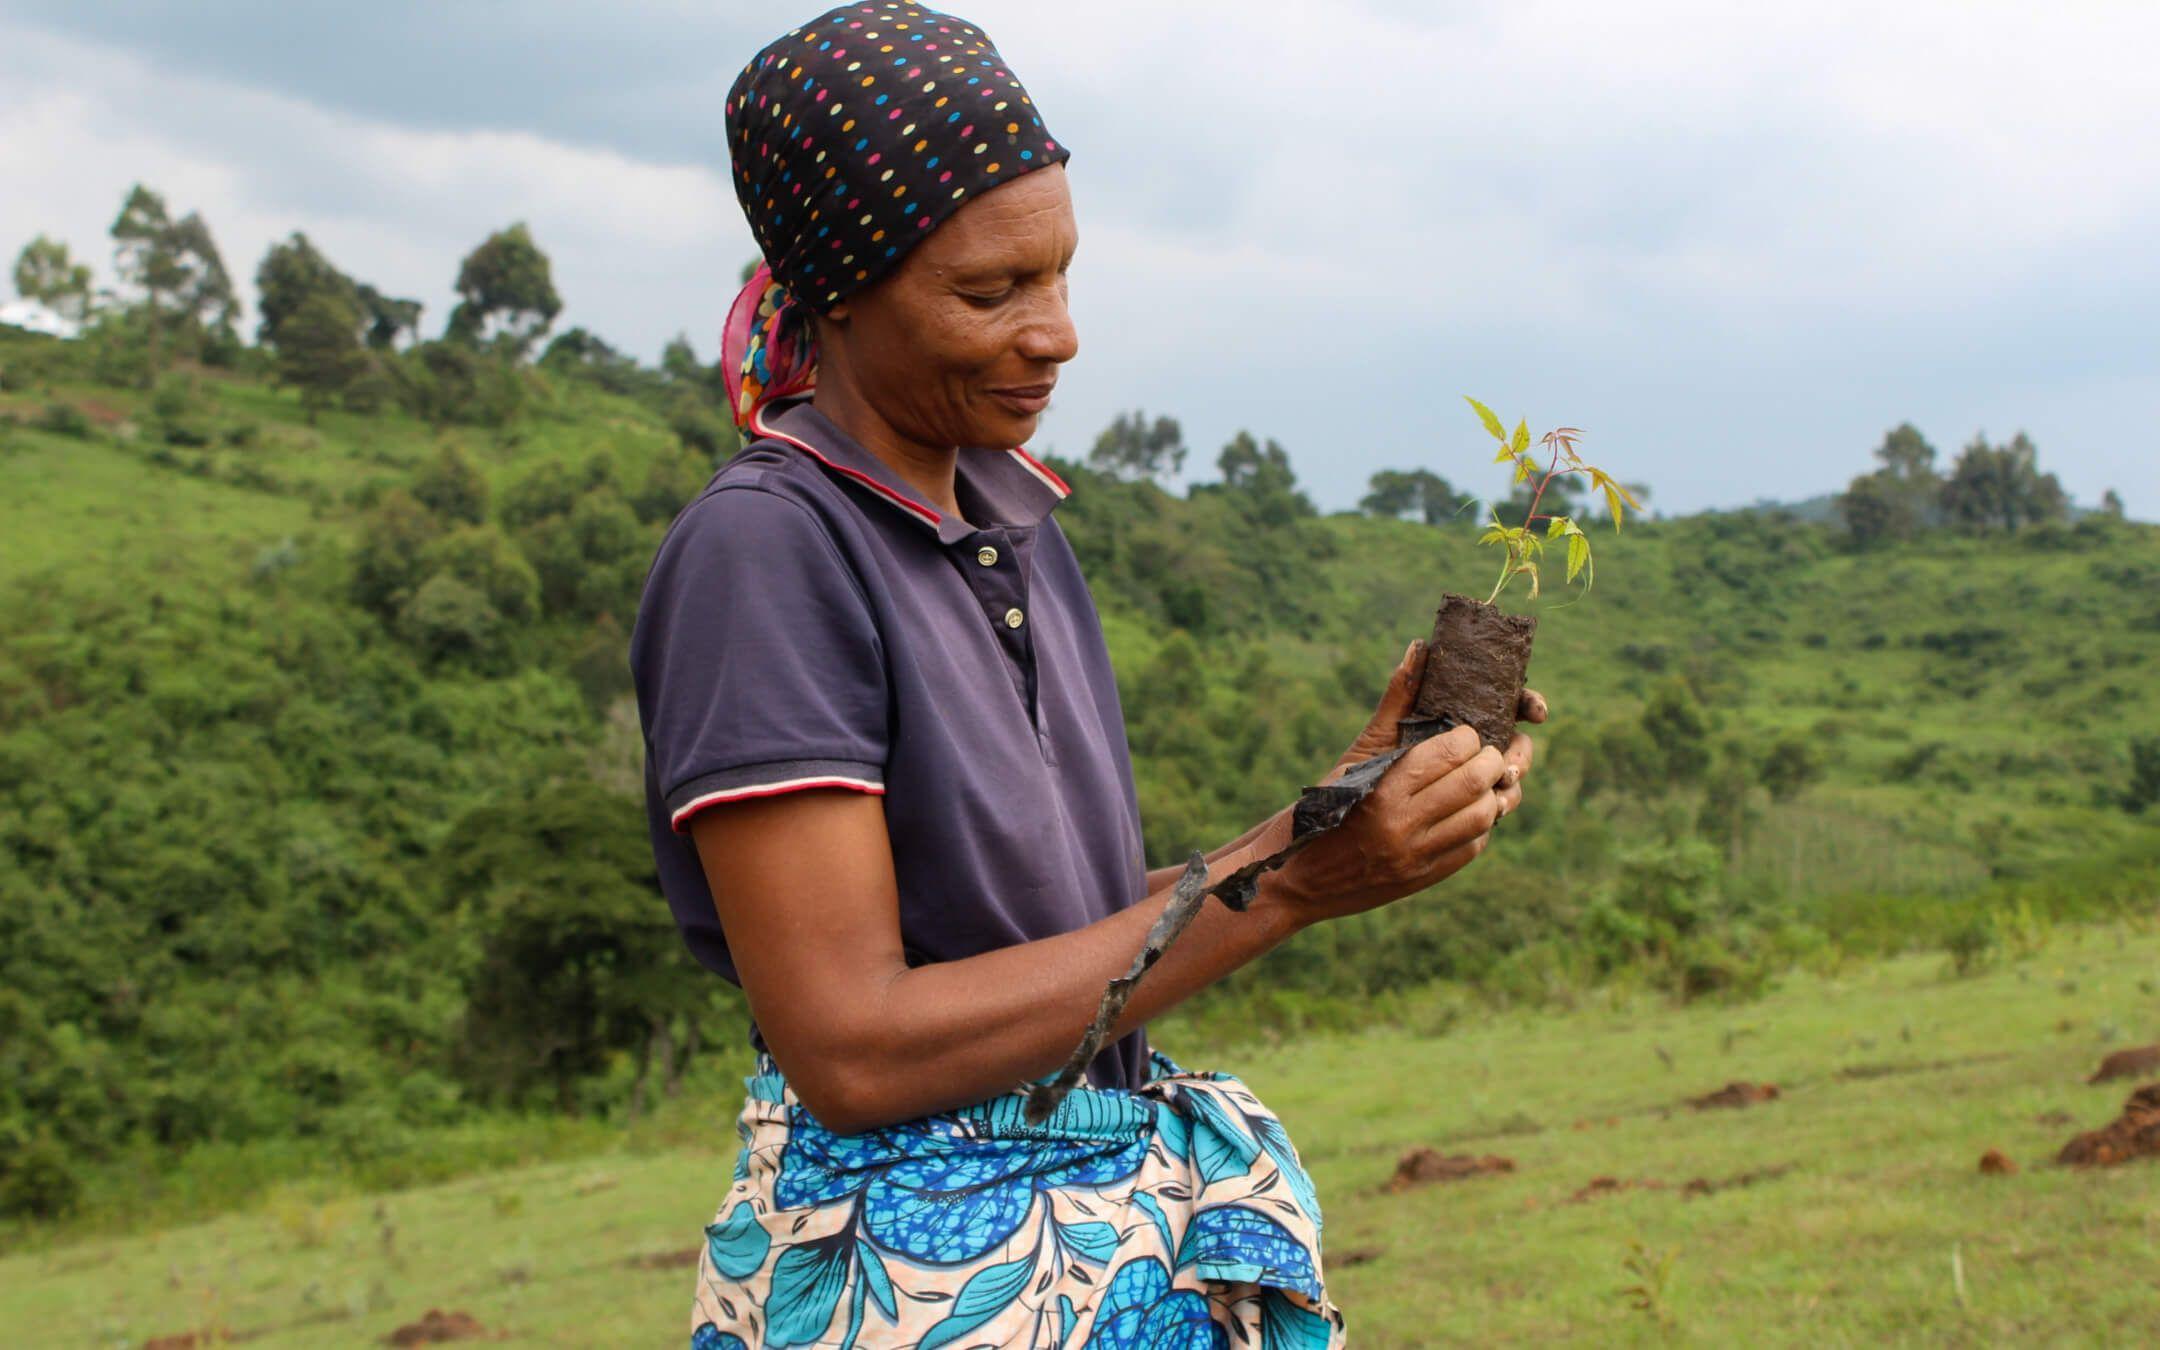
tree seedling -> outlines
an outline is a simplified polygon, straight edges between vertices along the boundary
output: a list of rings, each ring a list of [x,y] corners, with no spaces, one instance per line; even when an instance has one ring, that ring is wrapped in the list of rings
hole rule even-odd
[[[1594,575],[1589,535],[1571,515],[1539,513],[1548,488],[1559,478],[1578,476],[1587,480],[1592,493],[1602,495],[1617,530],[1628,507],[1641,508],[1632,492],[1606,471],[1581,459],[1577,446],[1583,434],[1578,428],[1560,427],[1533,441],[1526,421],[1519,421],[1512,433],[1488,405],[1465,397],[1499,447],[1494,463],[1513,463],[1514,484],[1535,483],[1523,521],[1511,526],[1488,504],[1490,520],[1479,543],[1500,548],[1503,560],[1495,584],[1485,600],[1449,593],[1437,613],[1414,710],[1420,718],[1444,717],[1474,726],[1485,743],[1504,750],[1512,736],[1537,620],[1505,613],[1496,604],[1514,579],[1526,577],[1531,599],[1542,593],[1540,564],[1548,543],[1561,542],[1566,552],[1564,583],[1590,585]]]

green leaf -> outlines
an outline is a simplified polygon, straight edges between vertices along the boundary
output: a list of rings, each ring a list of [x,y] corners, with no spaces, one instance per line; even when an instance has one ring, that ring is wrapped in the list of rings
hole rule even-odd
[[[1491,409],[1477,400],[1466,395],[1465,399],[1477,413],[1488,432],[1504,444],[1508,441],[1508,435],[1503,423]]]
[[[1520,421],[1509,444],[1512,452],[1519,454],[1528,450],[1531,440],[1526,420]]]
[[[1519,570],[1530,576],[1530,598],[1535,599],[1540,595],[1540,579],[1538,567],[1534,563],[1524,562]]]
[[[1514,482],[1519,484],[1535,474],[1537,470],[1535,464],[1527,458],[1523,458],[1516,461],[1516,470]]]
[[[1547,538],[1557,537],[1569,531],[1573,523],[1566,517],[1553,517],[1549,523],[1546,534]]]
[[[1493,461],[1495,463],[1503,462],[1515,456],[1515,451],[1503,441]]]
[[[1569,535],[1567,547],[1567,565],[1566,580],[1571,583],[1589,562],[1590,554],[1589,540],[1579,530]]]

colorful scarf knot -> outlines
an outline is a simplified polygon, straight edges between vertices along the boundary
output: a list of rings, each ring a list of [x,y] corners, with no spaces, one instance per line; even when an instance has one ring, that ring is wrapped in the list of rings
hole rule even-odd
[[[756,408],[770,401],[812,391],[816,388],[817,348],[808,312],[762,261],[733,303],[722,336],[722,370],[736,426],[747,430]]]

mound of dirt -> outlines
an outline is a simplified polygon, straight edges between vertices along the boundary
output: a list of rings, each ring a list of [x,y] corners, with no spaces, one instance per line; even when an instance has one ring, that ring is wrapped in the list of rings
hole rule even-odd
[[[385,1340],[385,1344],[403,1347],[470,1339],[490,1338],[490,1333],[471,1315],[461,1311],[446,1312],[431,1308],[418,1321],[398,1327]]]
[[[683,1250],[636,1255],[626,1258],[623,1263],[627,1268],[643,1270],[671,1270],[698,1266],[702,1252],[701,1248],[692,1247]]]
[[[1777,1100],[1781,1095],[1777,1085],[1769,1083],[1753,1083],[1735,1080],[1715,1092],[1687,1099],[1687,1104],[1697,1110],[1720,1108],[1739,1108]]]
[[[207,1331],[189,1331],[150,1338],[143,1343],[142,1350],[204,1350],[208,1346],[231,1344],[253,1339],[261,1333],[233,1332],[220,1328]]]
[[[2077,1167],[2112,1166],[2142,1158],[2160,1157],[2160,1082],[2139,1087],[2129,1096],[2119,1118],[2100,1129],[2078,1135],[2067,1143],[2057,1157],[2060,1164]]]
[[[2019,1171],[2017,1164],[1999,1149],[1990,1149],[1979,1159],[1978,1170],[1982,1175],[1999,1176],[2016,1175]]]
[[[1432,1183],[1458,1181],[1482,1175],[1512,1173],[1517,1167],[1512,1159],[1495,1155],[1476,1156],[1467,1154],[1444,1155],[1432,1147],[1418,1147],[1402,1156],[1393,1175],[1382,1189],[1393,1193]]]
[[[2088,1084],[2097,1084],[2120,1078],[2142,1076],[2160,1068],[2160,1043],[2117,1051],[2106,1056],[2092,1076],[2086,1080]]]
[[[1782,1177],[1795,1170],[1795,1164],[1781,1164],[1757,1169],[1720,1179],[1696,1178],[1685,1183],[1680,1190],[1683,1196],[1690,1199],[1727,1190],[1743,1188]]]
[[[1328,1259],[1327,1263],[1331,1269],[1340,1269],[1366,1264],[1377,1259],[1384,1254],[1384,1249],[1372,1247],[1363,1247],[1350,1249]]]
[[[1577,1204],[1633,1190],[1664,1190],[1669,1188],[1665,1181],[1650,1178],[1636,1179],[1625,1179],[1608,1176],[1600,1176],[1594,1178],[1586,1185],[1569,1197],[1568,1203]]]

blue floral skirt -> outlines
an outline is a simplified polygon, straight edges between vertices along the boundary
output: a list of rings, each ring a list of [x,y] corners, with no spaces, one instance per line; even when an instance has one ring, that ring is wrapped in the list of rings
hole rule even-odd
[[[1073,1350],[1264,1347],[1268,1350],[1339,1350],[1344,1323],[1322,1287],[1319,1201],[1281,1123],[1235,1076],[1184,1071],[1158,1052],[1151,1080],[1137,1090],[1078,1089],[1039,1127],[1024,1122],[1022,1092],[857,1135],[835,1135],[807,1113],[768,1055],[760,1057],[737,1128],[743,1142],[732,1187],[706,1232],[692,1319],[694,1350],[746,1350],[750,1347],[1069,1347]]]

